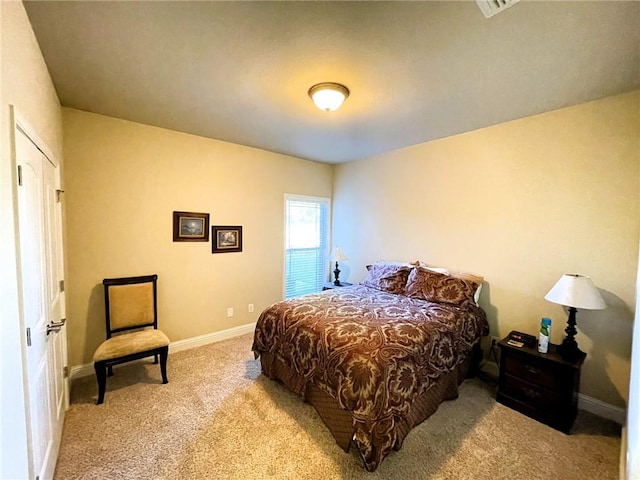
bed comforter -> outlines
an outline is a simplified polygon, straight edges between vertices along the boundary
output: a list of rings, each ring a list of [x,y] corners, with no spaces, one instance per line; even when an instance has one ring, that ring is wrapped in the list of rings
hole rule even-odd
[[[409,411],[413,401],[433,387],[440,378],[456,369],[481,337],[489,333],[485,312],[475,305],[458,306],[442,303],[432,303],[359,285],[351,287],[338,288],[277,303],[266,309],[259,317],[255,331],[253,348],[256,358],[266,352],[295,372],[302,381],[292,389],[303,396],[308,381],[336,400],[342,409],[352,413],[354,431],[354,441],[369,471],[374,471],[396,443],[397,424]]]

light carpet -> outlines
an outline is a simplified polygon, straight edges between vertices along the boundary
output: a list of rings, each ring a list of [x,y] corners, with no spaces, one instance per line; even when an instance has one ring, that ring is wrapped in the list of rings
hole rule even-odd
[[[97,385],[93,377],[85,377],[73,383],[71,408],[67,411],[55,479],[66,479],[417,479],[618,479],[620,429],[616,424],[581,411],[571,435],[561,433],[495,402],[495,389],[476,379],[467,380],[461,385],[459,398],[442,404],[435,414],[409,433],[401,450],[390,454],[375,473],[366,473],[354,447],[348,454],[340,449],[314,409],[284,387],[260,375],[260,366],[250,350],[252,338],[251,334],[170,355],[168,366],[169,383],[162,386],[159,368],[150,361],[120,366],[108,380],[105,404],[96,406]]]

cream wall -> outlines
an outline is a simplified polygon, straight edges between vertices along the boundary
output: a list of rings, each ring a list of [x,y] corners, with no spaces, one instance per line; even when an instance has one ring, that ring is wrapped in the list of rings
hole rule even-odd
[[[159,325],[173,342],[253,322],[264,307],[281,299],[283,293],[284,193],[330,197],[332,193],[332,167],[269,152],[70,109],[63,108],[66,167],[65,205],[67,213],[68,269],[67,286],[70,366],[91,362],[93,352],[105,336],[102,278],[155,273],[159,274]],[[172,242],[172,215],[174,211],[209,212],[212,225],[243,225],[243,253],[211,254],[211,242]],[[227,318],[227,307],[234,307],[235,317]],[[247,313],[250,302],[255,305],[255,313]]]
[[[12,131],[9,106],[14,105],[22,115],[37,132],[58,159],[62,161],[62,122],[59,102],[38,45],[22,3],[0,1],[0,234],[0,409],[1,413],[0,444],[0,478],[28,478],[28,468],[25,401],[24,401],[21,347],[23,341],[18,314],[18,284],[16,256],[15,175],[15,163],[12,158]]]
[[[622,478],[636,479],[640,477],[640,310],[636,308],[633,332],[633,345],[631,359],[631,375],[629,401],[627,416],[626,433],[627,447],[625,451],[624,444],[625,437],[623,432],[623,462],[620,467],[622,471],[626,470],[627,476]],[[640,264],[636,281],[636,305],[640,304]]]
[[[336,167],[334,186],[334,241],[350,256],[348,281],[361,281],[367,263],[380,259],[417,260],[479,274],[487,279],[480,302],[489,315],[491,335],[504,336],[514,329],[536,334],[541,316],[553,318],[552,341],[560,343],[567,318],[561,307],[547,302],[542,298],[563,273],[579,273],[591,276],[610,307],[602,312],[579,311],[577,343],[589,354],[582,372],[581,392],[616,406],[624,406],[628,398],[630,356],[640,224],[639,191],[640,161],[640,92],[638,91],[434,141]]]

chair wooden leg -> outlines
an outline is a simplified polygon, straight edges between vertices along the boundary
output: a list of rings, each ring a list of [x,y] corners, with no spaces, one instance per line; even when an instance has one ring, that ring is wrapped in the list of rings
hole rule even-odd
[[[158,354],[155,354],[154,357],[154,364],[158,364]]]
[[[163,385],[164,384],[168,383],[166,367],[167,365],[168,351],[168,347],[167,347],[160,351],[160,363],[161,373],[163,381]]]
[[[112,366],[108,366],[107,369],[107,375],[109,376],[113,376],[113,368]]]
[[[104,397],[106,388],[107,372],[107,367],[103,363],[97,362],[94,365],[97,380],[98,384],[98,396],[97,405],[104,403]]]

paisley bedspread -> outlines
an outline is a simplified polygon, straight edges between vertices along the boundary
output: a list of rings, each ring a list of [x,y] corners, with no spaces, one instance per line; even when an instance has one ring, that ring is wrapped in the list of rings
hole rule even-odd
[[[384,292],[360,285],[326,291],[280,302],[269,307],[259,316],[254,337],[253,350],[257,358],[264,352],[268,352],[300,376],[337,400],[341,408],[352,413],[354,428],[354,441],[364,460],[366,469],[373,472],[395,445],[397,421],[407,414],[413,401],[433,386],[439,378],[455,369],[482,335],[489,334],[485,311],[474,305],[458,306],[442,303],[435,303]],[[298,393],[303,395],[305,386],[300,384]]]

